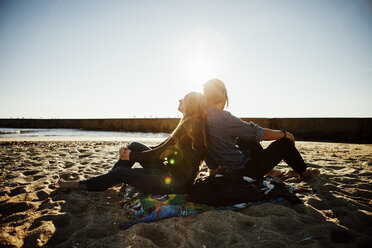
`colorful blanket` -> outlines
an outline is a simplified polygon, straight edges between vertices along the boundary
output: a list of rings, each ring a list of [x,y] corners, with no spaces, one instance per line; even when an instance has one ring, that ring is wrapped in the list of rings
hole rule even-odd
[[[181,194],[170,194],[166,195],[156,194],[150,194],[136,193],[135,196],[124,199],[124,209],[127,214],[128,220],[121,228],[125,229],[137,223],[148,222],[173,217],[179,217],[211,210],[234,210],[244,208],[252,205],[256,205],[269,202],[276,202],[281,201],[285,198],[281,197],[271,201],[252,202],[237,204],[231,206],[221,207],[217,207],[189,202],[186,199],[187,195]]]

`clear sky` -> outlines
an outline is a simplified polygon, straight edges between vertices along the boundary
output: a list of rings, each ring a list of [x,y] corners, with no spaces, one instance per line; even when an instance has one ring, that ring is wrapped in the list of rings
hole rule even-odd
[[[231,104],[227,110],[240,117],[372,117],[372,1],[360,0],[263,1],[173,0],[125,1],[61,0],[57,1],[0,0],[0,118],[116,118],[139,117],[181,117],[177,110],[178,100],[191,90],[201,91],[204,82],[212,78],[219,78],[226,83]]]

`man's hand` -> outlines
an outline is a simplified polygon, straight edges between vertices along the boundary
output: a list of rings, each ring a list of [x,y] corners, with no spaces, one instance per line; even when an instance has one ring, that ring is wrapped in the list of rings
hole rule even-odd
[[[294,145],[295,141],[294,135],[289,132],[285,131],[286,136],[284,136],[284,132],[280,130],[276,130],[272,129],[264,128],[264,133],[263,140],[268,140],[268,141],[272,140],[276,140],[281,139],[285,137],[289,139],[293,142]]]
[[[293,143],[294,144],[295,144],[295,140],[294,135],[289,132],[286,131],[286,138],[290,139]]]
[[[130,156],[131,150],[126,147],[122,147],[119,149],[119,153],[120,159],[125,160],[129,160]]]

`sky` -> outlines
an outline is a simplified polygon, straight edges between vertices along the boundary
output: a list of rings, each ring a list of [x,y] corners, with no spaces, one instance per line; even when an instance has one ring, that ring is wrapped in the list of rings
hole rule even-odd
[[[44,1],[34,0],[0,0],[0,118],[132,118],[179,117],[178,100],[191,91],[202,92],[203,82],[216,77],[226,84],[230,101],[227,111],[239,117],[372,117],[372,1],[362,0],[292,0],[270,1],[168,0],[131,1],[57,0]]]

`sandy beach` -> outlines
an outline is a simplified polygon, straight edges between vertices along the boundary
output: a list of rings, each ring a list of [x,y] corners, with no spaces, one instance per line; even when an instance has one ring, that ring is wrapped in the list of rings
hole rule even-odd
[[[34,140],[24,141],[0,140],[0,247],[182,247],[357,247],[369,247],[372,243],[372,145],[311,142],[297,142],[297,146],[309,166],[320,170],[322,175],[307,182],[299,182],[293,176],[283,179],[287,184],[295,183],[313,191],[296,194],[302,199],[303,204],[294,205],[285,200],[278,203],[268,203],[250,207],[236,211],[212,211],[148,223],[137,224],[123,231],[121,227],[127,220],[122,207],[123,192],[120,187],[115,187],[103,192],[69,191],[59,189],[55,184],[59,176],[65,179],[83,179],[104,173],[112,167],[117,160],[119,147],[128,143],[124,141],[70,141]],[[290,171],[283,161],[278,168],[284,172]],[[148,144],[155,142],[147,140]]]

